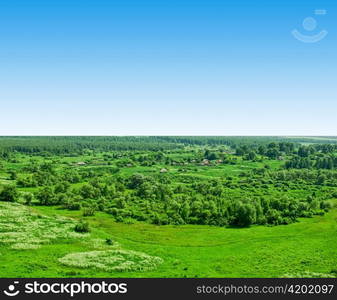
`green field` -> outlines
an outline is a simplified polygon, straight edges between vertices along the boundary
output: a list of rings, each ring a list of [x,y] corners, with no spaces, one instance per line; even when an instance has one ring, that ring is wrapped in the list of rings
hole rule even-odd
[[[0,138],[0,277],[200,277],[337,277],[337,146],[320,142],[308,145],[302,143],[305,138],[285,140],[274,138],[236,139],[228,138],[201,138],[169,139],[165,138],[120,139],[82,138],[59,139],[37,138]]]
[[[1,262],[0,271],[0,277],[274,277],[337,276],[337,209],[334,210],[322,217],[315,217],[311,219],[301,219],[298,223],[274,227],[256,226],[242,229],[192,225],[178,226],[157,226],[146,224],[138,224],[130,225],[113,222],[110,216],[103,213],[87,218],[93,229],[91,235],[83,240],[72,242],[66,240],[53,242],[34,250],[13,250],[6,247],[0,247]],[[92,239],[104,239],[111,238],[118,242],[123,249],[139,251],[154,256],[163,257],[163,263],[159,265],[157,269],[149,272],[103,272],[93,269],[85,269],[62,266],[57,260],[69,253],[99,250],[86,241]],[[64,215],[70,218],[80,218],[80,213],[66,211],[48,207],[33,207],[36,211],[49,216]]]

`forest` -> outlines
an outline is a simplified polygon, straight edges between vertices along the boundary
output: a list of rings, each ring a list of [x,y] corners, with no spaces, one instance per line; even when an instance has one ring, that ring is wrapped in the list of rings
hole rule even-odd
[[[303,222],[307,219],[324,218],[335,211],[337,196],[337,139],[332,137],[185,137],[151,136],[147,137],[0,137],[0,203],[4,211],[12,208],[19,211],[19,207],[40,214],[50,214],[50,222],[58,222],[55,213],[69,218],[68,234],[87,236],[100,227],[100,217],[113,226],[123,226],[131,228],[138,226],[155,226],[159,228],[183,228],[187,226],[203,226],[228,230],[256,228],[274,228]],[[11,245],[13,249],[33,249],[39,244],[24,239],[12,241],[8,237],[10,226],[0,219],[0,251]],[[166,258],[159,255],[144,259],[150,264]],[[115,237],[104,237],[105,244],[118,244]],[[143,264],[142,271],[152,269]],[[120,252],[126,257],[131,254]]]

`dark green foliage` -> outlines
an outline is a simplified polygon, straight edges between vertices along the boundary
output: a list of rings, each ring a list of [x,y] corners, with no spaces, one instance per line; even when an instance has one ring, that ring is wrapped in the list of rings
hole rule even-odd
[[[75,232],[82,233],[86,233],[90,232],[90,230],[89,223],[84,221],[80,221],[79,223],[75,225],[74,230]]]
[[[209,150],[206,150],[204,156],[205,159],[211,160],[215,160],[219,158],[218,154],[214,152],[210,152]]]
[[[107,238],[105,242],[106,242],[106,244],[110,246],[114,245],[114,243],[113,239],[109,238]]]
[[[73,211],[80,210],[82,206],[81,207],[81,202],[77,200],[68,200],[70,201],[66,202],[65,207],[66,208],[70,210],[75,210]]]
[[[10,177],[9,175],[9,179],[12,180],[16,180],[17,178],[17,173],[15,171],[11,170],[9,172]]]
[[[26,206],[27,205],[31,205],[34,198],[34,195],[31,193],[25,193],[23,197],[25,201]]]
[[[246,203],[239,203],[239,204],[236,210],[236,215],[234,220],[234,224],[240,226],[244,226],[242,227],[248,226],[252,224],[256,223],[256,208],[252,204]]]
[[[41,205],[54,205],[58,204],[58,200],[54,192],[53,188],[49,186],[44,186],[46,187],[41,188],[36,195],[36,199],[38,200]]]
[[[17,201],[18,196],[18,192],[15,186],[11,185],[5,185],[1,187],[0,188],[0,201],[14,202]]]
[[[83,211],[83,215],[84,217],[93,216],[95,215],[95,209],[93,208],[84,208]]]

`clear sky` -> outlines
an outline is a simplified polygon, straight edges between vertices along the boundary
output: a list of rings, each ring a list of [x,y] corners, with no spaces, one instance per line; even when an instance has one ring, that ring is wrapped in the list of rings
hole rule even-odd
[[[337,135],[337,0],[282,0],[277,1],[247,0],[178,0],[118,0],[0,0],[0,135],[165,135]],[[291,32],[295,29],[310,38],[325,30],[329,34],[317,43],[305,43],[295,38]],[[316,9],[326,9],[326,14],[315,14]]]

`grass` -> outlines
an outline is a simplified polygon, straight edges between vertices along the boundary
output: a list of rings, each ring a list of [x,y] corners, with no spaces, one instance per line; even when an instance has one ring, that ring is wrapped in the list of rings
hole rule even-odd
[[[76,234],[73,229],[77,221],[83,217],[81,211],[67,211],[56,207],[36,206],[31,208],[20,205],[0,202],[0,277],[337,277],[337,208],[324,215],[312,218],[301,219],[296,223],[277,227],[255,226],[248,228],[224,228],[201,225],[167,226],[157,226],[143,223],[127,224],[114,222],[110,215],[98,212],[95,216],[83,218],[90,224],[91,234]],[[266,160],[262,162],[241,161],[236,165],[227,165],[201,166],[197,163],[185,166],[168,166],[159,164],[151,167],[138,166],[122,168],[119,173],[128,176],[137,173],[149,175],[159,173],[162,167],[168,168],[170,174],[178,178],[193,176],[194,178],[207,180],[229,176],[237,176],[241,173],[257,168],[263,168],[266,163],[273,170],[278,169],[283,162],[274,160]],[[95,165],[101,157],[78,156],[62,158],[62,162],[73,164],[80,161],[91,161],[88,165],[82,167],[70,166],[75,169],[115,168],[114,165]],[[287,193],[299,199],[305,198],[312,193],[312,189],[291,189]],[[19,156],[20,163],[5,163],[7,169],[15,170],[23,174],[22,168],[29,163]],[[7,173],[0,173],[0,184],[14,183]],[[234,192],[232,196],[241,196],[246,192],[242,189]],[[173,153],[171,157],[178,159],[189,155]],[[37,188],[19,188],[20,191],[36,191]],[[325,187],[320,187],[316,192],[319,196]],[[282,192],[273,189],[273,193],[280,195]],[[71,186],[76,187],[82,186],[82,182]],[[105,243],[109,239],[113,243]]]
[[[36,249],[13,249],[10,244],[0,243],[0,277],[309,277],[327,277],[336,276],[337,262],[337,210],[335,209],[325,215],[299,221],[293,224],[273,227],[257,226],[242,229],[192,225],[178,226],[157,226],[143,223],[127,224],[113,222],[110,216],[104,213],[98,213],[94,216],[85,218],[90,223],[91,235],[81,239],[56,239],[42,244]],[[54,207],[34,207],[34,211],[48,219],[81,219],[81,212],[60,210]],[[141,269],[141,257],[151,262]],[[114,239],[112,247],[104,242],[108,238]],[[96,266],[103,263],[104,267]]]

